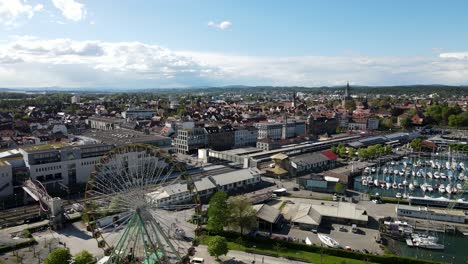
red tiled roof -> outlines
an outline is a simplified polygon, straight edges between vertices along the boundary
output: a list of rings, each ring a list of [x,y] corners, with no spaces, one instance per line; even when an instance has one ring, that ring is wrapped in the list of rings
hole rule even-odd
[[[330,151],[324,151],[320,153],[324,155],[329,159],[331,160],[335,160],[339,157],[337,155]]]

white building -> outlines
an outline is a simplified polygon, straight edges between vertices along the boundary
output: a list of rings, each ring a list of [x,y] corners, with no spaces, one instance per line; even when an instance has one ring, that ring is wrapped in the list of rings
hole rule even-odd
[[[465,223],[465,213],[461,210],[443,210],[424,207],[413,206],[405,205],[396,205],[395,208],[398,217],[407,217],[424,219],[434,221],[438,221],[460,223]]]
[[[19,149],[23,156],[26,167],[28,168],[31,179],[41,181],[45,186],[59,182],[65,185],[71,185],[79,183],[86,183],[94,167],[102,156],[113,148],[113,145],[97,144],[74,146],[59,148],[46,148],[43,146],[31,147]]]
[[[13,195],[12,168],[11,164],[7,161],[0,161],[0,197],[3,197]]]
[[[177,136],[174,140],[175,146],[178,153],[187,154],[193,153],[197,152],[199,148],[205,148],[208,144],[208,134],[204,128],[194,128],[192,129],[184,129],[178,130]]]
[[[234,130],[234,147],[238,148],[239,147],[251,146],[255,146],[257,141],[258,135],[258,129],[254,127],[247,127],[243,128],[238,128]]]
[[[194,182],[199,195],[202,200],[207,200],[217,191],[232,192],[251,188],[260,182],[261,182],[261,174],[259,170],[255,169],[243,169],[217,175],[205,177]],[[180,204],[188,203],[192,202],[192,195],[187,188],[187,184],[174,184],[162,188],[154,192],[148,194],[148,197],[154,202],[160,206]]]
[[[157,114],[156,113],[156,112],[152,110],[146,109],[141,109],[143,110],[137,109],[133,109],[135,110],[131,110],[123,111],[121,114],[123,118],[128,119],[126,118],[133,119],[150,119]]]
[[[378,129],[379,125],[379,119],[374,117],[370,117],[372,118],[368,118],[367,123],[367,129],[371,130],[375,130]]]
[[[80,104],[80,95],[76,94],[75,96],[74,94],[71,98],[71,103],[74,104]]]
[[[266,122],[256,123],[255,126],[258,130],[258,139],[268,138],[276,140],[296,137],[306,135],[306,125],[305,121],[298,121],[292,120],[294,121],[280,122]]]
[[[120,124],[124,123],[125,121],[124,119],[120,119],[112,117],[106,117],[92,116],[87,119],[87,123],[89,124],[92,129],[105,130],[112,130],[120,127]]]

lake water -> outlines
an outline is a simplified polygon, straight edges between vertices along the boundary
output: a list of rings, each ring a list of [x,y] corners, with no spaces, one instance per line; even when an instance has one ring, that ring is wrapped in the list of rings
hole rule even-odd
[[[417,248],[412,248],[407,246],[405,242],[401,242],[400,247],[400,254],[404,256],[413,257],[420,259],[433,260],[433,261],[458,264],[468,263],[468,237],[450,235],[446,234],[439,233],[439,243],[444,244],[446,248],[442,251],[436,251]]]
[[[450,162],[450,169],[444,168],[433,168],[431,164],[425,162],[432,160],[435,164],[437,163],[446,168],[447,157],[445,158],[422,158],[404,159],[393,164],[388,163],[378,168],[377,166],[375,172],[364,173],[360,176],[355,178],[354,185],[355,190],[372,194],[378,193],[382,196],[389,197],[394,197],[398,193],[421,197],[428,196],[432,197],[461,198],[468,200],[468,193],[463,193],[459,190],[455,193],[439,192],[438,188],[442,183],[445,187],[449,184],[456,188],[457,184],[468,184],[468,179],[463,180],[457,179],[462,171],[468,177],[468,171],[464,171],[459,167],[452,168],[452,162]],[[464,264],[468,263],[468,237],[439,233],[439,243],[446,245],[444,251],[436,251],[424,249],[408,247],[405,242],[399,242],[399,255],[448,263]],[[410,191],[409,183],[414,184],[416,180],[419,185],[426,183],[432,185],[434,190],[433,192],[425,192],[417,187]],[[379,186],[364,186],[361,181],[369,176],[372,176],[372,182],[375,178],[379,181]],[[406,180],[408,184],[400,188],[386,187],[382,188],[380,184],[388,182],[392,184],[394,183],[402,183]],[[383,171],[384,167],[391,171],[396,170],[400,171],[405,170],[410,170],[410,175],[403,175],[390,173],[384,174]],[[446,179],[438,178],[439,179],[427,177],[427,172],[431,172],[434,176],[434,172],[443,173],[448,177]],[[466,169],[468,162],[466,157],[463,159],[458,158],[456,162],[459,165],[461,161]],[[421,176],[413,176],[411,172],[421,170]],[[415,166],[419,159],[421,166]],[[423,177],[424,173],[426,177]]]

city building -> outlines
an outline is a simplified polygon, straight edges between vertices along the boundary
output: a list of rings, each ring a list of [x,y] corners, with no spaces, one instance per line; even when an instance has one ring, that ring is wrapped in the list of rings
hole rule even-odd
[[[88,125],[93,129],[104,130],[112,130],[120,127],[120,124],[124,123],[126,121],[123,119],[111,117],[95,116],[90,116],[87,120]]]
[[[12,173],[13,173],[11,164],[7,161],[4,161],[0,160],[0,197],[4,197],[9,196],[13,194],[13,177]]]
[[[246,191],[253,190],[257,184],[261,182],[261,172],[256,169],[243,169],[198,179],[194,183],[201,200],[207,202],[213,194],[218,191],[223,191],[229,193],[240,193]],[[187,184],[177,183],[179,184],[168,185],[154,192],[148,194],[148,197],[159,206],[182,204],[192,202],[192,193],[187,188]]]
[[[76,94],[72,96],[71,99],[71,103],[74,104],[80,104],[80,95],[78,94]]]
[[[182,129],[178,130],[177,136],[174,140],[174,144],[176,149],[178,153],[185,154],[192,154],[197,153],[198,149],[202,148],[206,148],[208,144],[208,135],[205,129],[203,128],[194,127],[193,129]]]
[[[257,204],[252,207],[256,211],[257,223],[257,230],[269,232],[271,234],[275,230],[281,230],[283,226],[283,218],[280,211],[274,207],[266,204]]]
[[[317,192],[334,193],[336,192],[336,188],[335,188],[338,182],[340,181],[339,178],[327,176],[319,175],[321,174],[313,174],[304,176],[296,178],[296,181],[300,187],[306,190],[314,191]]]
[[[103,144],[90,144],[92,145],[68,146],[42,145],[18,149],[22,154],[25,165],[29,171],[29,175],[32,180],[36,180],[42,183],[46,188],[51,187],[59,187],[55,184],[72,185],[87,182],[92,170],[94,166],[104,154],[111,150],[115,146]]]
[[[172,148],[171,146],[172,142],[171,138],[158,135],[146,132],[147,133],[133,130],[125,129],[121,129],[116,129],[104,131],[94,130],[89,130],[79,135],[75,135],[76,138],[81,140],[86,144],[101,144],[105,144],[117,146],[129,144],[146,144],[158,147],[165,150],[170,152]]]
[[[345,107],[346,106],[346,102],[351,101],[352,101],[351,92],[350,85],[349,87],[349,82],[347,82],[342,100],[342,107]]]
[[[306,136],[306,125],[305,121],[300,121],[292,120],[288,121],[285,117],[284,122],[265,122],[255,123],[255,126],[258,130],[258,138],[260,139],[267,138],[275,140],[291,138],[301,136]]]
[[[451,210],[430,208],[426,207],[417,206],[401,205],[395,205],[395,210],[398,217],[404,217],[417,218],[434,221],[438,221],[458,223],[465,223],[466,216],[464,212],[460,210]]]
[[[208,142],[208,147],[214,150],[219,150],[217,151],[230,149],[234,146],[235,140],[235,134],[234,129],[230,126],[211,126],[209,127],[204,127],[205,130],[207,134]]]
[[[315,173],[334,168],[336,165],[337,155],[329,151],[325,151],[321,152],[309,153],[306,154],[290,157],[288,166],[286,167],[291,177],[301,176],[306,174]]]
[[[319,135],[328,134],[328,135],[335,134],[339,125],[339,119],[335,118],[329,118],[325,116],[310,115],[308,119],[308,126],[309,134],[314,135],[312,136],[318,137]]]
[[[258,129],[254,127],[241,127],[239,128],[235,128],[234,131],[234,146],[235,148],[251,146],[255,146],[257,141],[258,135]]]
[[[335,203],[317,204],[304,203],[288,204],[281,209],[285,218],[291,222],[292,226],[307,230],[316,229],[323,224],[325,225],[337,223],[344,224],[356,224],[362,226],[367,226],[369,218],[365,209],[358,208],[356,204],[345,202],[341,202]]]
[[[156,114],[154,110],[146,109],[130,109],[126,111],[123,111],[121,114],[124,119],[130,119],[134,120],[141,119],[151,119]]]

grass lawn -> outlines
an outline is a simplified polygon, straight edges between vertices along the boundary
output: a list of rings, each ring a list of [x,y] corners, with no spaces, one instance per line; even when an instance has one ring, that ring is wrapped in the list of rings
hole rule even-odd
[[[365,263],[361,260],[351,259],[327,255],[323,254],[321,263],[321,254],[317,253],[299,250],[293,250],[285,248],[281,248],[277,251],[276,249],[271,249],[265,248],[260,244],[255,245],[251,243],[245,243],[250,244],[249,247],[233,242],[228,242],[228,248],[231,250],[237,250],[241,251],[252,250],[256,251],[260,253],[277,254],[282,257],[292,257],[299,258],[312,263],[320,263],[355,264],[360,264]]]

